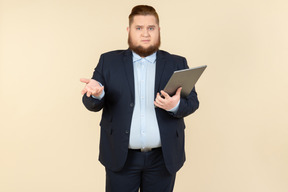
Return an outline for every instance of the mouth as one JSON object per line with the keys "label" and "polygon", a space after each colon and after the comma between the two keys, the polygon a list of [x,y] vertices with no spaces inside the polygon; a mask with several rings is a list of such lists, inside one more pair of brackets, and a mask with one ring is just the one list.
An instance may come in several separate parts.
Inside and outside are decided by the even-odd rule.
{"label": "mouth", "polygon": [[145,43],[149,43],[151,41],[149,40],[141,40],[141,42]]}

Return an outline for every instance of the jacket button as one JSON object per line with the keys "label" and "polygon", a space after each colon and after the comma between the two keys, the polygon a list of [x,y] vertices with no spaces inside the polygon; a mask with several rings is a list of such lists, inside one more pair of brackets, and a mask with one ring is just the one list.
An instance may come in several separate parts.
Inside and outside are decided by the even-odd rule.
{"label": "jacket button", "polygon": [[134,107],[134,103],[130,103],[130,107]]}
{"label": "jacket button", "polygon": [[128,134],[129,132],[129,130],[126,130],[125,133]]}

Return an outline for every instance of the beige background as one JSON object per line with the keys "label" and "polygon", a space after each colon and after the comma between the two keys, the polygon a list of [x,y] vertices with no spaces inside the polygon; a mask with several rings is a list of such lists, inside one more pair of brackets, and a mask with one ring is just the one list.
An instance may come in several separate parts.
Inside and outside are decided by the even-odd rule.
{"label": "beige background", "polygon": [[162,43],[161,49],[186,57],[190,67],[208,65],[207,69],[197,84],[197,89],[201,103],[198,111],[186,119],[186,143],[187,161],[177,176],[175,188],[175,192],[256,192],[288,192],[288,124],[287,120],[288,106],[288,1],[284,0],[172,0],[145,1],[135,0],[104,0],[2,0],[0,7],[1,20],[0,49],[0,92],[1,105],[0,138],[0,192],[87,192],[104,191],[105,176],[104,169],[98,161],[99,125],[100,114],[88,112],[81,103],[81,90],[83,86],[78,80],[82,77],[90,77],[101,53],[111,50],[127,48],[127,36],[126,29],[131,8],[137,4],[150,4],[156,8],[160,16]]}

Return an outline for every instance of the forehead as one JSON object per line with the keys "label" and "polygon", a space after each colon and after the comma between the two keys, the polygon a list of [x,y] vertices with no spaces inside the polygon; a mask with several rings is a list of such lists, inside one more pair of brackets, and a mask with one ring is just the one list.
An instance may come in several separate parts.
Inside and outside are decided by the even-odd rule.
{"label": "forehead", "polygon": [[135,17],[134,15],[133,21],[131,25],[142,25],[146,26],[151,25],[158,25],[156,19],[156,17],[152,15],[136,15]]}

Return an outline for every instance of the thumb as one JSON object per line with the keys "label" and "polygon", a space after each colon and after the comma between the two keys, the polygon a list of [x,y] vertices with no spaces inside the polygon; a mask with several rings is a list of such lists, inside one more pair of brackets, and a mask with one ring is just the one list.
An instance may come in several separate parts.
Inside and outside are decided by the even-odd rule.
{"label": "thumb", "polygon": [[179,87],[176,92],[175,95],[180,95],[181,93],[182,87]]}
{"label": "thumb", "polygon": [[88,83],[90,82],[90,79],[85,78],[81,78],[80,81],[87,84]]}

